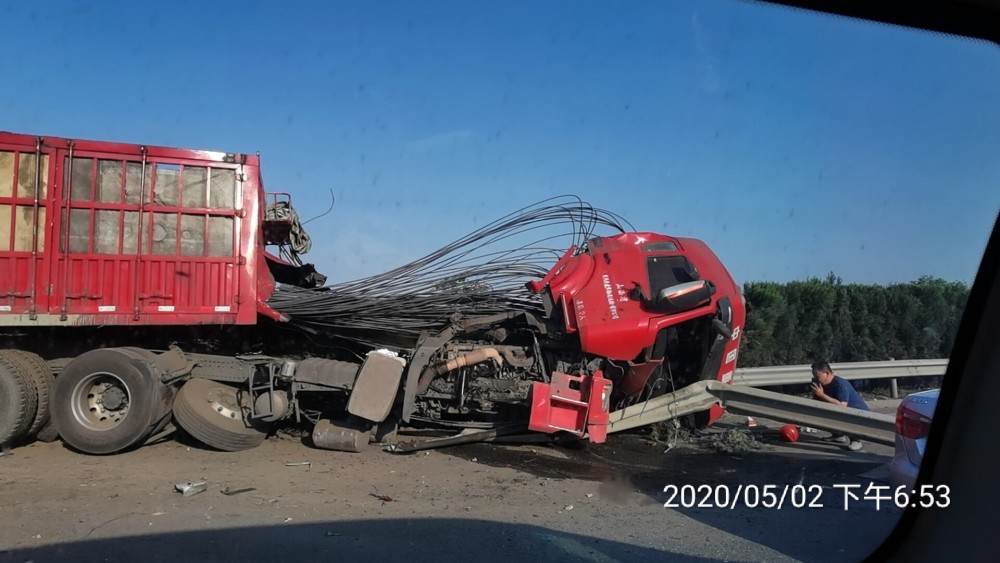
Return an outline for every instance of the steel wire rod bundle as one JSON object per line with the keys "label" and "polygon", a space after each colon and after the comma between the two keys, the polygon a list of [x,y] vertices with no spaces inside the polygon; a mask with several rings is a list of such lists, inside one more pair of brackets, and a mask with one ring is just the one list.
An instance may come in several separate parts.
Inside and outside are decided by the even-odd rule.
{"label": "steel wire rod bundle", "polygon": [[522,311],[541,312],[540,300],[525,290],[526,282],[543,277],[569,247],[582,249],[601,226],[625,233],[625,225],[634,230],[628,222],[613,212],[596,208],[574,196],[558,196],[517,210],[417,260],[384,273],[314,289],[280,285],[268,303],[290,318],[292,324],[315,333],[374,346],[401,340],[415,340],[422,330],[435,331],[445,327],[454,314],[466,316]]}

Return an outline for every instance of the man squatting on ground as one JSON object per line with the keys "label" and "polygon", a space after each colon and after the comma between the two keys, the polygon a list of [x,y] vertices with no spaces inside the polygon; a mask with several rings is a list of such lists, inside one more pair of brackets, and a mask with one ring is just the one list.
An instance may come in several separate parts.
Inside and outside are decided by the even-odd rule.
{"label": "man squatting on ground", "polygon": [[[812,373],[813,377],[812,390],[815,398],[835,405],[865,410],[869,410],[868,406],[856,391],[850,382],[834,374],[829,364],[825,361],[817,361],[812,364]],[[831,439],[837,443],[845,446],[852,451],[859,451],[862,447],[862,442],[846,435],[836,435]]]}

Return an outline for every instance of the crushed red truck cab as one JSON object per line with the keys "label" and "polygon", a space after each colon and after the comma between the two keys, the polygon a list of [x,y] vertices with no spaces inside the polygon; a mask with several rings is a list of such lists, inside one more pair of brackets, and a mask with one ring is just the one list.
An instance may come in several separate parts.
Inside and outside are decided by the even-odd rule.
{"label": "crushed red truck cab", "polygon": [[[731,381],[746,309],[738,286],[713,252],[700,239],[676,238],[648,232],[633,232],[590,240],[585,250],[570,249],[542,280],[528,283],[528,289],[543,296],[547,315],[561,317],[566,333],[578,333],[582,352],[603,357],[621,370],[613,386],[631,400],[642,399],[653,375],[663,367],[666,338],[691,321],[707,321],[715,336],[705,344],[706,354],[698,379],[712,378],[727,383]],[[565,430],[590,435],[592,441],[604,441],[600,424],[606,424],[611,386],[599,371],[589,380],[568,380],[566,374],[553,374],[552,384],[534,383],[531,428],[537,431]],[[709,422],[721,416],[721,409],[712,409]],[[656,395],[645,393],[646,400]],[[573,420],[576,426],[566,428]]]}

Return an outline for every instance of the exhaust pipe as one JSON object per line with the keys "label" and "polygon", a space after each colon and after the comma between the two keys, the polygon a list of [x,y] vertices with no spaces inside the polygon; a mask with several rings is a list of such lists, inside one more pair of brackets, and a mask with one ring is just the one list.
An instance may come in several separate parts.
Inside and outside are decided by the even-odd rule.
{"label": "exhaust pipe", "polygon": [[462,355],[450,360],[426,368],[422,373],[418,382],[418,394],[422,394],[427,391],[431,383],[436,377],[463,367],[480,363],[491,359],[501,366],[503,365],[503,360],[499,352],[493,348],[482,348]]}

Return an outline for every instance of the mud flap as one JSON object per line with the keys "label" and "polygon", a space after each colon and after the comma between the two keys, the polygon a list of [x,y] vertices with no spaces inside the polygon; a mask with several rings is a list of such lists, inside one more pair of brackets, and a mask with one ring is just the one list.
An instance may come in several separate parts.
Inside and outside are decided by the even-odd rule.
{"label": "mud flap", "polygon": [[574,376],[559,372],[553,372],[550,385],[538,382],[533,382],[529,430],[546,433],[567,432],[581,437],[586,436],[594,443],[603,443],[606,439],[611,388],[612,382],[602,377],[602,372],[598,371],[592,376]]}
{"label": "mud flap", "polygon": [[366,420],[377,423],[384,421],[390,412],[398,392],[403,370],[406,362],[401,358],[382,351],[373,351],[368,353],[352,389],[347,408],[349,413]]}

